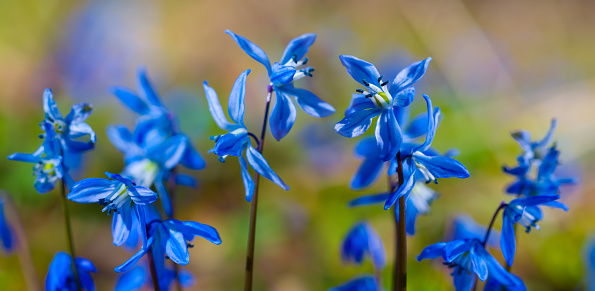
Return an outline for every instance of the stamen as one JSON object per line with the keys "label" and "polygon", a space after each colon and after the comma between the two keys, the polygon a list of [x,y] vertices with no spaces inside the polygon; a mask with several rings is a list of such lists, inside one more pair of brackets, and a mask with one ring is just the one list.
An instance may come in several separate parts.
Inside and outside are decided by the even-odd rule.
{"label": "stamen", "polygon": [[369,84],[366,80],[362,80],[362,82],[365,86],[369,86]]}
{"label": "stamen", "polygon": [[378,79],[377,81],[380,83],[382,81],[383,77],[382,74]]}
{"label": "stamen", "polygon": [[362,89],[356,89],[356,92],[362,94],[364,93],[364,90]]}

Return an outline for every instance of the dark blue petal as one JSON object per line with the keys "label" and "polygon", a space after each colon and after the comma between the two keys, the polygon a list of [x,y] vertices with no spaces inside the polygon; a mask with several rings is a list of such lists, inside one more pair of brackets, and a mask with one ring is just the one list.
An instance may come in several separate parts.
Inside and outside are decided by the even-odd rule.
{"label": "dark blue petal", "polygon": [[385,161],[392,160],[400,149],[403,138],[402,133],[392,110],[383,110],[377,121],[375,132],[376,140],[380,159]]}
{"label": "dark blue petal", "polygon": [[393,192],[387,200],[384,207],[385,210],[389,209],[397,200],[403,196],[408,195],[411,191],[415,185],[415,177],[414,172],[408,172],[407,174],[406,172],[404,179],[404,183],[394,192]]}
{"label": "dark blue petal", "polygon": [[330,104],[323,101],[317,96],[311,92],[304,89],[286,86],[276,88],[277,92],[282,91],[284,94],[296,97],[297,104],[308,114],[314,117],[323,118],[331,115],[336,111]]}
{"label": "dark blue petal", "polygon": [[399,92],[417,81],[422,78],[426,71],[428,67],[429,63],[432,59],[431,57],[427,58],[427,59],[413,63],[398,73],[390,87],[390,93],[393,97]]}
{"label": "dark blue petal", "polygon": [[468,252],[471,247],[471,245],[470,241],[466,240],[453,240],[455,241],[448,242],[445,247],[444,250],[443,255],[443,259],[447,262],[451,262],[460,255],[466,252]]}
{"label": "dark blue petal", "polygon": [[[406,214],[405,212],[406,220],[406,233],[409,235],[415,235],[415,230],[416,220],[419,214],[418,210],[412,202],[411,198],[411,194],[407,200],[407,203],[405,208]],[[395,207],[395,211],[398,212],[399,208],[399,206]],[[396,213],[398,218],[398,213]]]}
{"label": "dark blue petal", "polygon": [[380,172],[384,165],[384,162],[378,157],[378,153],[377,149],[376,140],[372,138],[361,140],[356,147],[356,152],[364,157],[364,160],[353,177],[350,184],[351,188],[356,190],[361,189],[368,186],[378,178]]}
{"label": "dark blue petal", "polygon": [[49,89],[45,89],[43,97],[43,106],[45,114],[46,114],[46,118],[48,117],[52,120],[63,120],[63,116],[62,115],[57,107],[57,105],[53,98],[53,94],[51,90]]}
{"label": "dark blue petal", "polygon": [[219,127],[224,130],[229,130],[232,125],[226,118],[216,93],[214,89],[213,89],[207,85],[207,81],[203,81],[203,86],[208,103],[210,112],[214,120]]}
{"label": "dark blue petal", "polygon": [[157,107],[163,107],[158,97],[157,92],[153,88],[149,79],[147,75],[146,69],[142,67],[137,67],[137,87],[141,93],[141,96],[145,95],[144,96],[147,101],[151,104]]}
{"label": "dark blue petal", "polygon": [[380,76],[376,68],[373,64],[350,55],[340,55],[340,59],[342,64],[346,67],[347,71],[354,80],[367,87],[364,83],[368,83],[376,85],[377,87],[381,87],[378,80]]}
{"label": "dark blue petal", "polygon": [[126,106],[131,110],[141,115],[148,114],[150,110],[146,102],[137,96],[135,92],[129,89],[124,87],[115,86],[108,89],[114,95]]}
{"label": "dark blue petal", "polygon": [[516,242],[514,226],[515,221],[512,221],[510,215],[507,215],[506,210],[503,216],[503,221],[501,238],[500,243],[502,252],[505,259],[508,265],[512,266],[515,253],[516,249]]}
{"label": "dark blue petal", "polygon": [[371,109],[376,109],[376,107],[373,102],[370,99],[366,98],[364,94],[357,93],[353,93],[352,98],[348,107],[345,112],[345,116],[358,111],[359,111]]}
{"label": "dark blue petal", "polygon": [[251,70],[246,70],[240,74],[234,83],[230,95],[228,103],[228,112],[231,119],[238,124],[243,125],[243,120],[245,108],[244,99],[246,91],[246,79]]}
{"label": "dark blue petal", "polygon": [[414,154],[414,158],[416,162],[422,164],[427,168],[429,172],[437,178],[447,178],[454,177],[464,179],[462,178],[467,178],[470,176],[468,171],[465,166],[456,160],[447,157],[439,156],[429,156]]}
{"label": "dark blue petal", "polygon": [[424,259],[431,259],[443,256],[444,248],[446,247],[447,243],[443,242],[439,242],[428,246],[422,250],[422,252],[417,256],[417,260],[420,261]]}
{"label": "dark blue petal", "polygon": [[510,202],[512,203],[516,203],[523,206],[533,206],[542,204],[554,201],[560,198],[560,196],[558,195],[536,195],[538,196],[533,196],[525,198],[518,198]]}
{"label": "dark blue petal", "polygon": [[428,117],[427,115],[422,113],[418,115],[411,121],[404,134],[409,138],[414,139],[426,134],[427,132],[428,121]]}
{"label": "dark blue petal", "polygon": [[182,135],[179,135],[168,138],[165,142],[158,146],[151,149],[147,152],[146,156],[150,159],[166,169],[171,169],[179,163],[183,156],[186,150],[187,138]]}
{"label": "dark blue petal", "polygon": [[251,203],[252,196],[254,192],[254,183],[252,178],[249,172],[248,173],[247,163],[244,157],[240,155],[239,157],[239,161],[241,166],[241,174],[245,189],[245,196],[247,201]]}
{"label": "dark blue petal", "polygon": [[475,283],[475,275],[465,271],[461,271],[461,272],[456,271],[451,274],[453,277],[453,281],[455,288],[456,291],[470,291],[474,285]]}
{"label": "dark blue petal", "polygon": [[282,188],[287,191],[290,187],[285,184],[279,176],[275,173],[273,171],[270,167],[267,162],[264,158],[261,153],[260,153],[255,149],[249,145],[246,153],[247,159],[249,163],[253,169],[264,177],[270,180]]}
{"label": "dark blue petal", "polygon": [[175,182],[177,185],[181,185],[193,188],[196,188],[198,183],[196,179],[193,177],[189,175],[178,173],[175,176]]}
{"label": "dark blue petal", "polygon": [[475,243],[473,247],[471,247],[470,252],[470,258],[473,266],[473,270],[478,277],[481,281],[485,281],[487,279],[488,275],[488,269],[487,264],[483,257],[477,253],[477,249],[482,248],[484,247],[479,244],[480,243]]}
{"label": "dark blue petal", "polygon": [[303,58],[308,51],[310,46],[315,42],[316,38],[316,33],[306,33],[290,41],[286,48],[280,61],[281,64],[285,64],[293,58],[299,61]]}
{"label": "dark blue petal", "polygon": [[370,126],[373,118],[377,116],[381,113],[381,109],[373,108],[375,109],[364,110],[358,111],[348,114],[340,121],[335,125],[335,131],[344,136],[352,138],[362,135]]}
{"label": "dark blue petal", "polygon": [[97,203],[101,199],[111,194],[119,188],[123,184],[119,181],[106,179],[96,178],[89,178],[80,181],[76,183],[73,187],[71,192],[67,196],[69,200],[80,203]]}
{"label": "dark blue petal", "polygon": [[116,285],[114,288],[114,291],[137,291],[141,289],[146,283],[149,278],[143,266],[138,266],[133,268],[129,271],[125,273],[118,277]]}
{"label": "dark blue petal", "polygon": [[478,254],[483,257],[487,264],[490,277],[491,277],[499,282],[503,285],[511,287],[517,287],[520,289],[511,289],[514,290],[527,290],[524,288],[524,284],[521,279],[511,274],[503,268],[497,260],[483,248],[478,249]]}
{"label": "dark blue petal", "polygon": [[195,281],[193,276],[192,273],[185,269],[180,269],[179,272],[178,276],[178,280],[180,284],[183,288],[189,288],[194,284],[194,280]]}
{"label": "dark blue petal", "polygon": [[296,117],[296,110],[294,105],[290,98],[281,91],[277,91],[277,96],[271,115],[269,119],[271,131],[272,134],[277,141],[279,141],[288,134],[292,127],[295,121]]}
{"label": "dark blue petal", "polygon": [[214,227],[204,224],[199,223],[194,221],[181,221],[174,219],[170,219],[163,222],[167,225],[170,225],[174,228],[182,232],[186,236],[195,237],[193,236],[198,236],[203,238],[214,244],[218,245],[221,244],[221,239],[217,231]]}
{"label": "dark blue petal", "polygon": [[265,66],[269,75],[271,74],[271,68],[270,61],[267,55],[261,48],[244,37],[236,34],[229,30],[224,31],[231,36],[241,48],[245,52],[254,59]]}
{"label": "dark blue petal", "polygon": [[403,90],[396,94],[396,96],[393,96],[393,100],[392,105],[396,107],[405,107],[409,105],[413,100],[415,95],[415,89],[414,87],[410,87]]}
{"label": "dark blue petal", "polygon": [[180,162],[183,166],[189,169],[195,170],[199,170],[203,169],[207,165],[202,157],[196,150],[193,146],[189,139],[187,139],[186,149]]}
{"label": "dark blue petal", "polygon": [[220,156],[232,155],[233,156],[241,156],[247,143],[249,142],[249,138],[246,129],[239,129],[230,132],[218,138],[214,148],[213,148],[212,152]]}
{"label": "dark blue petal", "polygon": [[378,291],[382,290],[378,287],[378,283],[374,277],[369,275],[365,275],[367,276],[358,277],[351,280],[341,285],[332,288],[327,291]]}
{"label": "dark blue petal", "polygon": [[561,209],[565,211],[568,211],[568,206],[558,201],[550,201],[552,202],[543,203],[544,206],[552,207],[553,208],[557,208]]}

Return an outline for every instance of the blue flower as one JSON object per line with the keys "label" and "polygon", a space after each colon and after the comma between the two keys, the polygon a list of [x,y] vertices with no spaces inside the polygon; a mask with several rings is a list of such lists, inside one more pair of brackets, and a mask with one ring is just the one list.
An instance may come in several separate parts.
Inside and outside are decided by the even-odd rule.
{"label": "blue flower", "polygon": [[[45,286],[45,291],[63,291],[65,290],[74,291],[78,290],[72,266],[72,260],[69,254],[62,252],[58,252],[54,257],[49,267],[46,279]],[[91,272],[97,273],[97,270],[91,261],[85,258],[77,257],[75,260],[78,276],[80,280],[81,289],[88,291],[94,291],[95,289],[94,283],[90,273]]]}
{"label": "blue flower", "polygon": [[401,150],[403,161],[404,182],[398,189],[389,196],[384,206],[385,210],[389,208],[401,197],[409,194],[415,185],[420,175],[424,177],[426,183],[433,182],[437,183],[437,178],[448,178],[452,177],[463,178],[469,177],[469,173],[465,166],[456,160],[446,156],[436,155],[429,150],[435,135],[440,112],[439,107],[434,112],[430,98],[426,95],[423,96],[427,103],[428,122],[427,133],[424,143],[417,146],[411,146],[405,144],[406,147]]}
{"label": "blue flower", "polygon": [[9,155],[7,159],[31,163],[35,164],[33,168],[35,178],[34,186],[37,191],[41,194],[47,193],[53,189],[57,181],[64,179],[68,188],[72,187],[73,181],[66,167],[63,162],[62,149],[61,150],[60,140],[56,138],[56,135],[53,129],[53,125],[47,122],[41,122],[46,132],[43,144],[32,154],[16,153]]}
{"label": "blue flower", "polygon": [[[136,291],[140,290],[144,287],[152,286],[150,271],[145,263],[131,269],[123,273],[117,278],[117,282],[114,291]],[[175,271],[170,268],[165,268],[164,278],[158,278],[161,291],[162,290],[170,290],[170,287],[175,278]],[[188,270],[180,268],[178,274],[178,279],[182,288],[190,288],[194,283],[194,278]]]}
{"label": "blue flower", "polygon": [[348,262],[350,261],[358,265],[362,263],[365,256],[369,256],[371,259],[376,269],[381,270],[386,266],[386,256],[383,243],[379,235],[372,227],[372,226],[365,222],[361,222],[352,227],[352,228],[344,239],[341,250],[341,256],[344,261]]}
{"label": "blue flower", "polygon": [[424,259],[431,259],[442,256],[447,265],[453,270],[451,274],[453,277],[454,285],[457,291],[467,291],[472,289],[474,285],[476,276],[483,282],[487,279],[488,275],[504,285],[509,286],[518,286],[524,284],[519,278],[506,271],[492,255],[488,253],[483,244],[477,239],[459,239],[448,242],[442,242],[431,245],[425,248],[417,258],[418,262]]}
{"label": "blue flower", "polygon": [[304,57],[310,47],[314,42],[317,34],[311,33],[304,34],[290,41],[280,61],[276,62],[271,65],[268,56],[261,48],[244,37],[236,34],[227,29],[226,31],[247,54],[260,63],[264,65],[268,73],[272,89],[276,92],[277,96],[269,121],[272,135],[279,141],[288,134],[294,123],[296,118],[296,109],[290,97],[294,98],[299,106],[309,115],[320,118],[329,116],[335,112],[335,109],[329,104],[323,101],[313,93],[307,90],[294,87],[292,83],[306,76],[312,77],[311,73],[314,69],[309,67],[298,69],[300,67],[306,65],[308,59]]}
{"label": "blue flower", "polygon": [[[210,111],[213,118],[219,127],[223,130],[229,131],[227,134],[216,136],[211,138],[216,142],[214,149],[208,151],[220,156],[219,160],[223,162],[229,155],[238,157],[241,167],[241,171],[245,189],[246,200],[250,202],[254,191],[254,183],[248,171],[247,164],[249,163],[254,170],[287,191],[289,188],[276,173],[274,173],[260,152],[259,152],[251,145],[250,136],[254,134],[249,133],[243,121],[246,78],[251,70],[245,70],[236,80],[231,91],[228,103],[228,112],[232,122],[228,121],[220,104],[215,90],[208,86],[206,80],[203,84]],[[248,163],[242,155],[245,151]]]}
{"label": "blue flower", "polygon": [[121,265],[115,268],[115,272],[123,272],[128,270],[141,258],[150,250],[152,253],[158,278],[163,278],[167,275],[165,267],[165,255],[175,263],[181,265],[187,265],[190,259],[188,249],[188,247],[193,247],[188,242],[199,236],[217,245],[221,244],[221,239],[216,229],[211,226],[192,221],[182,221],[174,219],[169,219],[162,221],[155,208],[147,206],[144,218],[149,228],[147,243],[129,259]]}
{"label": "blue flower", "polygon": [[15,246],[15,238],[12,229],[9,225],[6,219],[4,212],[4,202],[2,197],[0,197],[0,239],[2,250],[6,253],[11,253]]}
{"label": "blue flower", "polygon": [[[503,282],[499,282],[495,277],[489,276],[484,286],[484,291],[526,291],[527,289],[524,283],[519,285],[506,286]],[[521,279],[517,276],[513,274],[510,275],[514,277],[521,281]]]}
{"label": "blue flower", "polygon": [[371,125],[373,118],[380,115],[377,121],[375,133],[379,155],[382,160],[387,161],[393,159],[401,147],[403,140],[401,129],[396,119],[394,109],[400,107],[406,107],[412,102],[415,91],[413,87],[407,88],[417,81],[425,74],[431,58],[426,59],[412,64],[399,73],[388,88],[389,81],[384,81],[373,64],[349,55],[341,55],[340,59],[353,79],[365,86],[367,91],[358,89],[358,93],[354,94],[350,105],[345,113],[346,117],[336,124],[335,129],[341,135],[352,138],[362,135]]}
{"label": "blue flower", "polygon": [[[68,195],[69,200],[80,203],[98,203],[104,206],[102,212],[107,212],[110,216],[113,212],[112,225],[113,244],[119,246],[125,243],[133,227],[133,222],[136,217],[142,217],[143,210],[142,206],[149,205],[157,200],[157,194],[150,189],[144,186],[138,186],[132,181],[120,175],[105,172],[109,179],[95,178],[90,178],[79,181],[74,185],[72,190]],[[143,242],[146,242],[146,234],[143,233]],[[145,225],[141,225],[141,230],[145,229]],[[144,223],[143,218],[140,223]]]}
{"label": "blue flower", "polygon": [[375,277],[370,275],[363,275],[365,276],[360,276],[353,279],[339,286],[331,288],[327,291],[378,291],[382,290],[379,285]]}
{"label": "blue flower", "polygon": [[567,211],[567,208],[562,204],[558,202],[558,204],[551,204],[561,197],[556,195],[549,196],[545,195],[540,195],[524,198],[518,198],[513,200],[505,206],[503,214],[502,234],[500,242],[502,251],[505,259],[508,265],[512,266],[516,248],[516,243],[514,225],[515,223],[519,223],[526,228],[526,233],[530,232],[531,228],[533,227],[539,230],[539,226],[535,223],[542,219],[543,214],[538,206],[542,205],[561,208]]}
{"label": "blue flower", "polygon": [[550,128],[543,139],[539,141],[531,141],[531,135],[527,130],[523,130],[516,131],[510,134],[515,140],[520,145],[524,152],[522,156],[526,161],[538,161],[544,158],[546,154],[546,147],[550,144],[553,137],[553,133],[557,125],[557,119],[552,119]]}

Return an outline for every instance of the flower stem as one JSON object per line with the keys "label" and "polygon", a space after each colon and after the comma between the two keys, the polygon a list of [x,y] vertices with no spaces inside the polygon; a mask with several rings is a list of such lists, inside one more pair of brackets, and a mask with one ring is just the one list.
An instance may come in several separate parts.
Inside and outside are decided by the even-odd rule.
{"label": "flower stem", "polygon": [[70,215],[68,207],[66,189],[66,183],[64,178],[62,178],[61,183],[61,196],[65,227],[66,231],[66,236],[68,248],[71,256],[71,261],[77,287],[78,290],[81,291],[82,290],[79,277],[75,259],[76,258],[74,245],[71,224]]}
{"label": "flower stem", "polygon": [[487,230],[483,241],[482,244],[485,248],[485,246],[489,238],[493,225],[498,214],[503,208],[507,206],[507,205],[503,200],[493,215]]}
{"label": "flower stem", "polygon": [[[407,268],[407,247],[406,234],[405,201],[406,197],[404,196],[399,198],[398,203],[399,215],[398,220],[395,213],[396,236],[395,253],[395,266],[393,272],[393,291],[402,291],[406,290]],[[402,159],[400,151],[396,154],[398,169],[397,167],[398,183],[397,187],[391,187],[391,192],[396,191],[404,182]]]}
{"label": "flower stem", "polygon": [[152,280],[153,288],[154,291],[160,291],[159,282],[156,272],[156,269],[154,260],[152,252],[152,245],[151,247],[147,253],[148,257],[148,262]]}
{"label": "flower stem", "polygon": [[[256,219],[257,217],[257,208],[260,176],[257,171],[254,176],[254,192],[252,198],[249,233],[246,261],[244,288],[245,291],[252,291],[253,271],[255,242]],[[260,140],[258,144],[258,152],[262,154],[263,150],[265,137],[272,93],[274,90],[272,86],[268,84],[267,91],[266,104],[264,116],[263,125],[261,132]]]}

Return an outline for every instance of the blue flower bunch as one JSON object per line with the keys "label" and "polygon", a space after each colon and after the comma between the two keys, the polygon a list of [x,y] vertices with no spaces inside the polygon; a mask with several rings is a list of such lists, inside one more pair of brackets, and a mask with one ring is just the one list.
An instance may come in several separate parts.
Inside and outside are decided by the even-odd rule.
{"label": "blue flower bunch", "polygon": [[6,254],[10,253],[14,250],[16,243],[16,238],[13,233],[12,226],[8,222],[5,215],[4,208],[5,203],[4,198],[0,196],[0,248]]}
{"label": "blue flower bunch", "polygon": [[[559,153],[555,143],[550,145],[556,123],[554,118],[550,129],[543,140],[537,141],[531,141],[530,134],[525,131],[512,132],[512,136],[520,145],[524,152],[517,157],[518,164],[515,168],[503,167],[504,172],[515,177],[516,181],[511,184],[506,188],[506,192],[517,197],[507,203],[503,201],[496,210],[486,231],[475,231],[477,235],[465,237],[457,233],[452,241],[436,243],[425,248],[419,256],[418,260],[435,258],[441,256],[447,265],[453,269],[452,275],[456,290],[471,290],[476,283],[476,278],[486,282],[483,290],[527,290],[522,280],[509,272],[514,260],[516,249],[516,225],[520,224],[528,234],[533,228],[539,229],[537,222],[543,219],[542,207],[559,208],[567,211],[568,207],[559,201],[560,186],[565,184],[574,183],[574,178],[559,178],[554,174],[559,162]],[[506,270],[488,251],[486,245],[494,245],[490,236],[493,225],[500,211],[502,211],[502,228],[499,245],[507,265]]]}

